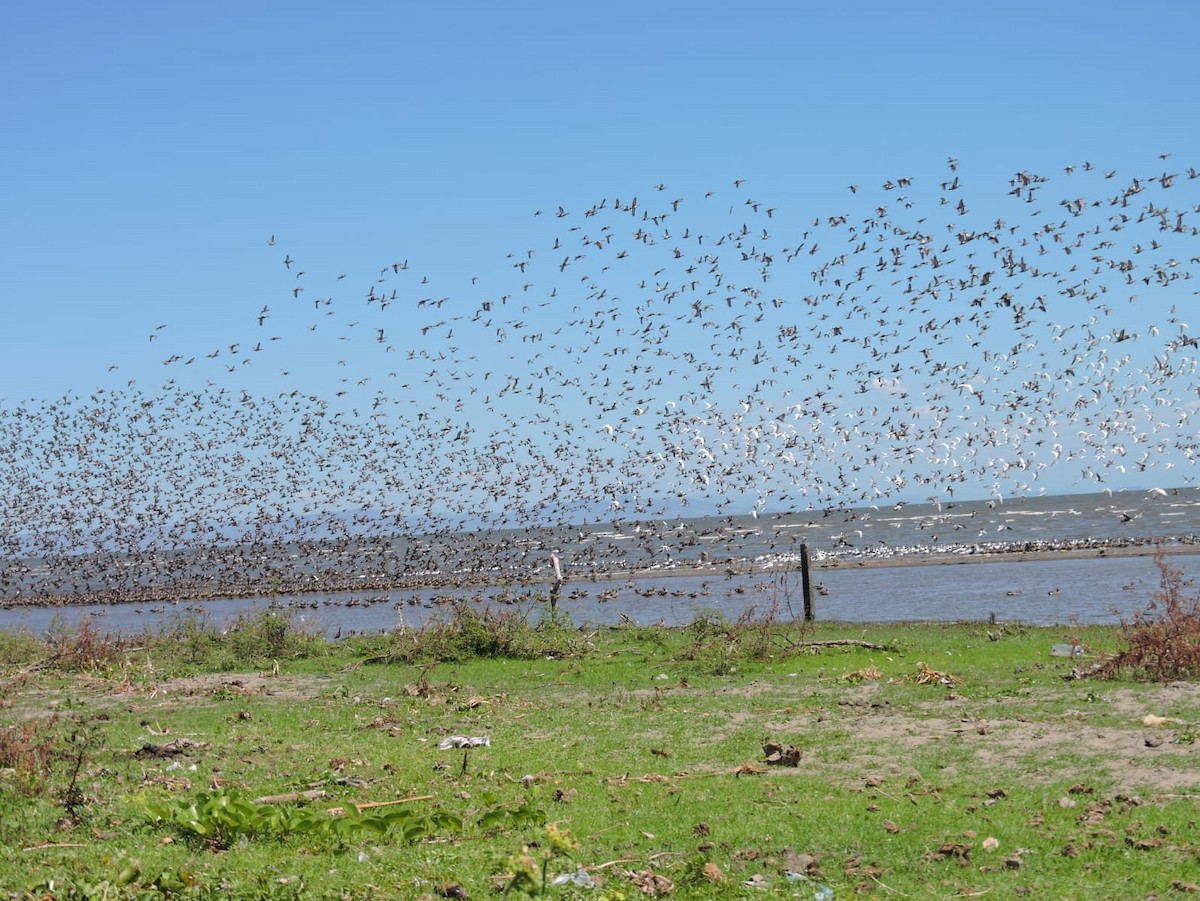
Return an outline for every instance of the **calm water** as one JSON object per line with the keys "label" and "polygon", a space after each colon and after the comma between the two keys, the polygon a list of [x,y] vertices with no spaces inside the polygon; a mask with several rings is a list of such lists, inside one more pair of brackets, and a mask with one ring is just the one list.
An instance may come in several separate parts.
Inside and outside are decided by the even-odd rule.
{"label": "calm water", "polygon": [[[1144,606],[1158,585],[1158,570],[1148,556],[1035,562],[860,568],[854,562],[865,557],[926,555],[954,559],[1001,544],[1034,546],[1119,541],[1189,540],[1200,534],[1200,489],[1182,489],[1165,494],[1136,492],[934,505],[907,505],[766,517],[722,517],[600,525],[566,529],[524,530],[410,543],[430,572],[472,571],[482,567],[498,577],[548,573],[550,552],[559,554],[569,577],[559,602],[575,623],[611,624],[623,621],[681,623],[714,611],[733,621],[747,612],[800,616],[803,605],[795,555],[806,542],[814,559],[837,557],[840,567],[818,571],[817,617],[848,622],[1000,618],[1036,624],[1107,623]],[[56,618],[68,625],[92,615],[105,630],[118,631],[153,629],[182,615],[199,615],[220,626],[242,613],[275,607],[289,611],[297,621],[331,635],[419,626],[432,618],[450,616],[455,603],[510,608],[536,618],[544,607],[533,588],[316,593],[279,596],[271,601],[230,598],[191,603],[76,606],[51,609],[16,607],[0,610],[0,629],[45,632]],[[668,575],[678,565],[728,559],[750,560],[773,567],[766,574],[726,577],[718,565],[705,577]],[[293,565],[323,572],[348,556],[361,566],[362,553],[339,546],[315,554],[292,553]],[[646,577],[607,581],[588,578],[594,570],[648,568]],[[1188,580],[1200,578],[1200,554],[1171,557]],[[25,567],[30,579],[39,575],[37,562]],[[382,553],[400,555],[396,545]]]}

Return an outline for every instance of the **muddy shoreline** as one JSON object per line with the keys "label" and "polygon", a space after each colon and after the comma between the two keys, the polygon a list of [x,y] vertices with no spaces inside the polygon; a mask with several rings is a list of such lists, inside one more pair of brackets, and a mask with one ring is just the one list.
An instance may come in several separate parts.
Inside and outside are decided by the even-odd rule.
{"label": "muddy shoreline", "polygon": [[[232,581],[216,585],[199,583],[65,594],[28,595],[0,598],[0,609],[69,607],[76,606],[187,602],[220,599],[249,599],[301,595],[497,588],[517,588],[552,584],[554,578],[547,572],[521,578],[493,573],[425,574],[371,578],[348,573],[340,576],[325,573],[319,582],[308,578],[259,584]],[[1050,561],[1072,559],[1167,556],[1200,554],[1200,540],[1190,536],[1186,539],[1155,538],[1068,542],[1060,545],[1018,542],[1003,544],[916,548],[875,553],[813,553],[810,562],[811,573],[901,567]],[[697,577],[775,576],[784,573],[799,575],[800,560],[789,557],[764,561],[728,558],[659,567],[610,570],[566,571],[566,583],[595,583]]]}

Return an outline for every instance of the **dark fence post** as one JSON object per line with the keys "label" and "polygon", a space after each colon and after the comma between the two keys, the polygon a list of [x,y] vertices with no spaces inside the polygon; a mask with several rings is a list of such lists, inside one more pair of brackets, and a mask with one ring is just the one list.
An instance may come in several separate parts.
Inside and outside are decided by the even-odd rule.
{"label": "dark fence post", "polygon": [[802,542],[800,549],[801,559],[801,571],[804,612],[804,618],[807,623],[815,620],[815,612],[813,606],[808,545]]}

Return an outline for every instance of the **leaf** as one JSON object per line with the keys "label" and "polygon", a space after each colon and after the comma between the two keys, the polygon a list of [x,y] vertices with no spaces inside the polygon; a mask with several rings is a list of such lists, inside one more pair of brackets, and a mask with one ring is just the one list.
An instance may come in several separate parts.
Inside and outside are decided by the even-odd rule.
{"label": "leaf", "polygon": [[501,827],[508,818],[507,812],[503,810],[492,810],[485,813],[478,818],[476,822],[477,827],[483,830],[488,830]]}
{"label": "leaf", "polygon": [[364,817],[359,824],[363,829],[373,832],[377,835],[382,835],[387,833],[391,825],[387,818],[378,816]]}
{"label": "leaf", "polygon": [[427,818],[438,831],[443,831],[462,832],[464,824],[461,818],[446,812],[437,812],[430,814]]}

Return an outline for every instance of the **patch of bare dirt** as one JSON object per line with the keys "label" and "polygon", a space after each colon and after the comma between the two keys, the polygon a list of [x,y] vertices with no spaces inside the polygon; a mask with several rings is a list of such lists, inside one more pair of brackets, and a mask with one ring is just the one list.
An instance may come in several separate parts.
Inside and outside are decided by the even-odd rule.
{"label": "patch of bare dirt", "polygon": [[166,680],[147,688],[150,697],[163,698],[178,696],[210,696],[216,694],[253,696],[261,695],[279,698],[303,699],[315,697],[318,693],[320,678],[307,676],[277,676],[272,674],[254,673],[224,674],[209,674]]}
{"label": "patch of bare dirt", "polygon": [[[1109,777],[1120,792],[1149,794],[1200,790],[1200,745],[1175,743],[1171,732],[1135,721],[1126,726],[1091,727],[1084,723],[1025,723],[1009,721],[976,745],[975,758],[984,768],[1008,768],[1019,765],[1023,780],[1062,779],[1064,769],[1057,764],[1060,758],[1086,760]],[[1038,760],[1046,762],[1043,771],[1038,773]]]}
{"label": "patch of bare dirt", "polygon": [[[1174,683],[1149,690],[1114,689],[1104,693],[1096,711],[1069,711],[1058,717],[981,717],[979,706],[941,699],[926,706],[918,717],[884,708],[871,710],[860,703],[842,706],[852,715],[837,718],[838,729],[849,732],[845,742],[856,750],[852,759],[842,764],[855,779],[872,764],[886,770],[902,769],[906,754],[926,745],[950,741],[973,752],[970,763],[948,763],[947,769],[982,774],[992,771],[1021,774],[1023,782],[1062,780],[1065,761],[1077,760],[1106,774],[1119,792],[1147,794],[1200,791],[1200,685]],[[772,728],[800,729],[802,723],[771,723]],[[1105,724],[1090,722],[1103,717]]]}
{"label": "patch of bare dirt", "polygon": [[[764,732],[799,740],[820,730],[837,729],[840,747],[852,750],[849,755],[824,750],[822,741],[805,748],[805,760],[833,775],[857,783],[868,773],[894,774],[913,771],[911,756],[939,743],[953,743],[954,754],[947,755],[946,771],[985,778],[989,773],[1018,774],[1025,784],[1060,781],[1072,771],[1072,760],[1111,779],[1115,791],[1146,796],[1200,791],[1200,685],[1179,682],[1161,686],[1117,687],[1096,683],[1097,699],[1077,709],[1039,714],[1040,705],[1053,703],[1052,696],[1005,699],[1006,712],[989,717],[989,707],[948,692],[904,711],[887,704],[881,685],[873,682],[838,687],[836,705],[761,720]],[[731,714],[727,728],[734,729],[760,717],[748,711]],[[746,696],[759,694],[758,686],[751,686]]]}

